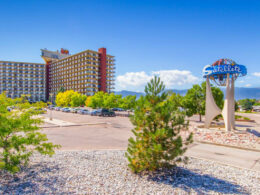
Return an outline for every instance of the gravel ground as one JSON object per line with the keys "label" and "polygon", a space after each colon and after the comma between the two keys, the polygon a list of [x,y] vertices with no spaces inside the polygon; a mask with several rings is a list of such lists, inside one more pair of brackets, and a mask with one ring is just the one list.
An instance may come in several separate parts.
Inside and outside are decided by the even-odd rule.
{"label": "gravel ground", "polygon": [[260,172],[253,171],[222,165],[215,162],[191,158],[188,165],[182,164],[175,168],[167,171],[163,170],[147,175],[138,175],[131,173],[127,167],[127,162],[124,156],[124,151],[59,151],[51,158],[47,157],[43,157],[37,154],[33,156],[30,165],[14,176],[4,172],[0,172],[0,194],[143,194],[224,194],[258,194],[260,191]]}
{"label": "gravel ground", "polygon": [[234,132],[227,132],[219,130],[207,129],[195,128],[193,132],[194,134],[194,140],[201,141],[205,141],[220,144],[235,146],[251,149],[260,149],[260,139],[259,134],[254,133],[247,131],[242,132],[244,133]]}

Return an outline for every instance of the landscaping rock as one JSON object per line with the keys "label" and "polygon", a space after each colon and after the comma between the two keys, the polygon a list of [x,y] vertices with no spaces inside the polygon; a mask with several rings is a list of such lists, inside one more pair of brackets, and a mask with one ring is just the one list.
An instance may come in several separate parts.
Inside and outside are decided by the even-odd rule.
{"label": "landscaping rock", "polygon": [[162,170],[147,174],[135,174],[130,171],[127,166],[127,161],[124,155],[125,151],[59,151],[52,157],[45,157],[37,154],[32,157],[30,165],[26,168],[23,168],[21,172],[14,175],[1,171],[0,174],[0,194],[121,194],[201,194],[258,194],[260,190],[260,172],[221,165],[215,162],[193,158],[190,158],[188,165],[180,164],[175,168],[168,170]]}

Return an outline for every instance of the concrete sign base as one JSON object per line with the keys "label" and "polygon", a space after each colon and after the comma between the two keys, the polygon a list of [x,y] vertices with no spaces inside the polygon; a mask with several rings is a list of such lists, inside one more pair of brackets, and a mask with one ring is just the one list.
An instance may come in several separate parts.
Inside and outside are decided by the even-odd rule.
{"label": "concrete sign base", "polygon": [[234,79],[229,77],[229,75],[227,76],[226,87],[226,95],[224,103],[224,107],[222,111],[220,109],[216,104],[212,94],[209,78],[207,76],[206,83],[206,104],[205,123],[205,128],[209,128],[212,121],[217,115],[222,114],[224,120],[225,126],[226,131],[230,131],[235,129],[235,111],[234,92]]}

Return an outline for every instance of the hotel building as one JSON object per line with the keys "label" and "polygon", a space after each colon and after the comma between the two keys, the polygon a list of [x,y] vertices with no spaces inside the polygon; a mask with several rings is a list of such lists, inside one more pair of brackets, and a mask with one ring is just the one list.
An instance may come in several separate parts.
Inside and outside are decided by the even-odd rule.
{"label": "hotel building", "polygon": [[46,82],[45,77],[46,73],[45,64],[33,63],[22,62],[0,61],[0,93],[6,92],[7,97],[14,98],[21,97],[21,95],[28,95],[29,100],[34,102],[37,101],[44,101],[46,97],[46,88],[45,84]]}
{"label": "hotel building", "polygon": [[113,92],[114,87],[115,65],[114,61],[114,56],[108,55],[106,53],[106,48],[101,48],[97,51],[87,50],[70,56],[67,50],[61,50],[61,52],[55,52],[46,50],[42,50],[42,58],[45,60],[47,73],[46,77],[48,83],[46,83],[47,89],[47,98],[49,94],[56,94],[58,90],[62,87],[67,90],[73,90],[89,96],[98,91],[103,91],[109,93]]}
{"label": "hotel building", "polygon": [[0,81],[1,79],[0,93],[6,91],[8,97],[14,98],[19,97],[23,94],[30,95],[30,101],[45,101],[49,99],[51,94],[55,96],[62,86],[65,90],[74,90],[86,95],[94,95],[95,92],[102,91],[109,93],[113,92],[115,79],[115,61],[114,56],[106,54],[106,48],[100,48],[98,51],[88,50],[72,55],[69,54],[68,50],[61,49],[61,51],[50,51],[46,49],[41,50],[41,56],[44,60],[46,64],[17,62],[10,62],[0,61]]}

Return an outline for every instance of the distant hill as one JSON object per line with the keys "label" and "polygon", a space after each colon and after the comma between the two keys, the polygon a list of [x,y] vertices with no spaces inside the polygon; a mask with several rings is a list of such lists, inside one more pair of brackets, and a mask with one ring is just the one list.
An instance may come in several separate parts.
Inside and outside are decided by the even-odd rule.
{"label": "distant hill", "polygon": [[[235,90],[235,99],[238,100],[247,98],[252,99],[260,99],[260,88],[250,88],[236,87]],[[120,94],[124,97],[128,95],[136,95],[137,97],[141,97],[139,96],[144,95],[144,93],[131,91],[123,90],[121,91],[115,92],[115,94]],[[179,94],[183,96],[187,93],[187,89],[180,90],[176,89],[170,89],[166,91],[171,91],[175,93]],[[225,95],[225,88],[221,88],[221,89],[224,93]]]}
{"label": "distant hill", "polygon": [[142,95],[144,95],[144,93],[131,91],[123,90],[122,91],[118,91],[114,93],[117,95],[122,95],[122,97],[124,97],[130,95],[136,95],[137,99],[138,98]]}
{"label": "distant hill", "polygon": [[[235,99],[238,100],[247,98],[252,99],[260,99],[260,88],[250,88],[236,87],[235,90]],[[222,91],[224,90],[223,88]]]}

